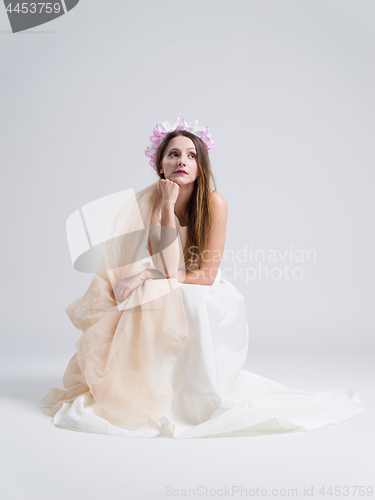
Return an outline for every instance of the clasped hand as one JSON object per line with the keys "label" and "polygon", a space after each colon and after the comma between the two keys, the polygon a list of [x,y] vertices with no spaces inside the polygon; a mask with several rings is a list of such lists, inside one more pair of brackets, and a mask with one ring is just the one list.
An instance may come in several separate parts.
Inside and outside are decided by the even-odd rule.
{"label": "clasped hand", "polygon": [[159,185],[162,193],[162,202],[165,203],[169,203],[170,201],[174,206],[176,202],[179,194],[180,188],[180,186],[175,182],[168,179],[160,179]]}
{"label": "clasped hand", "polygon": [[113,289],[113,292],[116,300],[120,303],[124,301],[130,294],[133,290],[137,288],[144,283],[145,279],[143,273],[139,273],[135,275],[127,278],[121,279],[117,282]]}

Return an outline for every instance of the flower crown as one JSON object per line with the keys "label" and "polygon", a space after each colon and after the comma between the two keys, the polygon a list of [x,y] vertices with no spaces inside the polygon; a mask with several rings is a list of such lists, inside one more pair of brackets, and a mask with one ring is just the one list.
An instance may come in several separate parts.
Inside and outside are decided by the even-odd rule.
{"label": "flower crown", "polygon": [[209,133],[208,132],[208,127],[203,127],[198,125],[198,120],[193,121],[189,126],[182,117],[177,117],[172,126],[166,121],[156,125],[153,130],[153,134],[150,138],[151,144],[145,151],[146,156],[150,158],[149,163],[156,172],[156,161],[157,151],[162,141],[169,132],[176,130],[187,130],[200,138],[205,144],[208,150],[216,146]]}

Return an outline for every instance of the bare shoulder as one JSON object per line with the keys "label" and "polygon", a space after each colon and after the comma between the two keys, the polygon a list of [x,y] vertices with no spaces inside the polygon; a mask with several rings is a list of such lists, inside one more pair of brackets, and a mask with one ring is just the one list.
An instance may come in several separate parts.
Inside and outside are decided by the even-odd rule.
{"label": "bare shoulder", "polygon": [[211,194],[212,206],[214,214],[215,226],[220,227],[225,227],[227,223],[228,215],[228,209],[226,200],[223,195],[214,190]]}
{"label": "bare shoulder", "polygon": [[227,204],[226,200],[223,195],[217,192],[218,191],[213,191],[211,194],[211,198],[213,206],[215,213],[222,214],[226,213],[227,211]]}

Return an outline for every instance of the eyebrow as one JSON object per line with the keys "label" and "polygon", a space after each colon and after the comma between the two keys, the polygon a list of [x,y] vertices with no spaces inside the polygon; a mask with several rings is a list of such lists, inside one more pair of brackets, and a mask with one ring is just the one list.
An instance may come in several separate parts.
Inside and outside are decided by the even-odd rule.
{"label": "eyebrow", "polygon": [[[174,149],[179,150],[179,148],[175,147],[171,148],[167,151],[173,151]],[[186,149],[189,149],[187,150],[191,149],[195,151],[197,149],[194,147],[190,147]]]}

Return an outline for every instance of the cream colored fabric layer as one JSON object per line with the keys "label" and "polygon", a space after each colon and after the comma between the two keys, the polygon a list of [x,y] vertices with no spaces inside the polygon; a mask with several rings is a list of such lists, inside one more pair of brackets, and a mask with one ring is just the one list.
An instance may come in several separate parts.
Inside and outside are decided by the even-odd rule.
{"label": "cream colored fabric layer", "polygon": [[[175,280],[147,280],[119,307],[113,297],[112,286],[119,277],[129,276],[145,267],[152,267],[151,259],[144,258],[145,233],[140,232],[137,241],[138,247],[127,251],[126,244],[135,240],[114,240],[103,252],[100,266],[85,294],[70,304],[66,310],[73,324],[84,332],[76,344],[77,351],[70,361],[63,380],[65,390],[52,388],[40,403],[46,407],[45,414],[53,416],[54,425],[69,429],[131,437],[171,436],[178,438],[191,438],[218,435],[235,435],[239,431],[312,430],[348,420],[363,411],[359,396],[356,392],[314,391],[292,389],[243,369],[248,350],[248,328],[244,298],[230,282],[222,278],[220,269],[213,286],[180,284]],[[129,217],[139,209],[146,227],[155,193],[156,183],[137,194],[135,206],[125,203],[112,226],[111,235],[137,231],[134,220],[128,224]],[[176,216],[176,222],[181,250],[186,239],[186,228],[180,226]],[[132,254],[124,264],[124,255]]]}
{"label": "cream colored fabric layer", "polygon": [[[172,394],[167,382],[170,370],[187,342],[188,336],[188,326],[180,286],[177,279],[148,280],[141,286],[134,290],[123,303],[117,304],[112,289],[119,279],[135,275],[146,268],[155,268],[147,251],[147,239],[152,210],[158,193],[159,183],[157,182],[124,201],[111,223],[94,278],[85,294],[74,301],[67,307],[66,312],[76,328],[82,330],[83,334],[76,344],[77,351],[70,361],[63,379],[65,390],[52,388],[40,403],[49,407],[43,412],[54,416],[64,403],[69,403],[84,394],[94,397],[111,422],[116,425],[125,425],[128,429],[145,430],[152,428],[165,403]],[[180,239],[180,269],[185,269]]]}

